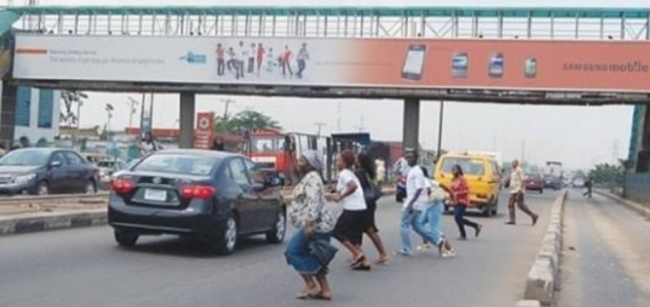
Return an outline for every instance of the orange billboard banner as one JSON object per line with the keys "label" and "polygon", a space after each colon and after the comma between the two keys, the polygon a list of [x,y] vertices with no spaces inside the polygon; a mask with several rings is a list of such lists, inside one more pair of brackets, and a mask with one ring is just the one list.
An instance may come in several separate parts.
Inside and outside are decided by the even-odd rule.
{"label": "orange billboard banner", "polygon": [[580,41],[532,40],[442,39],[270,38],[219,37],[79,36],[67,36],[16,34],[14,74],[15,79],[90,81],[195,84],[259,85],[386,88],[538,90],[618,92],[650,92],[650,41]]}

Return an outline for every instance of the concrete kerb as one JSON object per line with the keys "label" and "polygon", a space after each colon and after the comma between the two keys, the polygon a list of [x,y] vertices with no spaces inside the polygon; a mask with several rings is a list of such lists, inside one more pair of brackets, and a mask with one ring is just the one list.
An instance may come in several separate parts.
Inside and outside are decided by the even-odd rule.
{"label": "concrete kerb", "polygon": [[104,225],[107,223],[107,211],[104,207],[100,209],[94,209],[77,212],[53,213],[41,213],[4,217],[0,217],[0,235],[6,235],[45,231],[70,228]]}
{"label": "concrete kerb", "polygon": [[562,245],[562,235],[563,215],[567,194],[566,190],[554,202],[546,232],[543,237],[540,249],[532,266],[529,272],[528,272],[524,297],[525,301],[520,301],[517,306],[540,306],[539,304],[549,305],[553,303],[555,289],[557,285],[561,249]]}
{"label": "concrete kerb", "polygon": [[637,213],[646,218],[650,218],[650,208],[640,204],[630,201],[618,196],[602,190],[594,190],[594,192],[599,195],[606,197],[620,204]]}

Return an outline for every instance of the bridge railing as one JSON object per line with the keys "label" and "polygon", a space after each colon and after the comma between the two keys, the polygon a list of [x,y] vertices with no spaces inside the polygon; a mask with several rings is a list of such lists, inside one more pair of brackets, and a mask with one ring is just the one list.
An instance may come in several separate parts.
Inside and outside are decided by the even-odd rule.
{"label": "bridge railing", "polygon": [[23,16],[14,26],[19,30],[53,34],[96,35],[153,35],[168,36],[191,35],[209,36],[288,37],[418,38],[484,38],[622,40],[650,40],[650,12],[645,10],[597,10],[555,9],[551,10],[521,9],[405,8],[243,8],[237,9],[224,7],[188,8],[103,8],[99,7],[63,8],[38,7],[34,8],[11,8]]}

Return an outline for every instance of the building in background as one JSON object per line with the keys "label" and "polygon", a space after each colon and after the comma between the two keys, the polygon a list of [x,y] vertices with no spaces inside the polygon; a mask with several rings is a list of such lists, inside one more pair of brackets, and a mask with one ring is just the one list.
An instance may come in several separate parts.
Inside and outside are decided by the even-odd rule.
{"label": "building in background", "polygon": [[[59,91],[47,89],[38,89],[22,86],[17,86],[15,96],[15,107],[14,112],[8,112],[0,118],[0,125],[6,125],[12,121],[8,117],[13,113],[13,135],[4,135],[3,139],[5,143],[19,141],[22,143],[28,143],[32,146],[54,142],[53,141],[59,134],[60,102],[61,95]],[[0,84],[0,94],[4,90]],[[3,144],[7,149],[10,144]],[[0,109],[2,109],[2,102],[0,102]]]}

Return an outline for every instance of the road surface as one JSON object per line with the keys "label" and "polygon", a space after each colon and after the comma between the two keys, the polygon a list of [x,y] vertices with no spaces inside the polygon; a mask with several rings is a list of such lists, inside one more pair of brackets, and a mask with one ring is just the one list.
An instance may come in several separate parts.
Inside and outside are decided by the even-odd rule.
{"label": "road surface", "polygon": [[[284,245],[268,245],[260,238],[245,241],[236,254],[229,257],[212,256],[203,252],[199,244],[170,237],[144,237],[132,251],[123,249],[114,244],[110,227],[96,227],[5,237],[0,239],[0,306],[5,307],[136,306],[140,307],[219,306],[257,307],[262,306],[312,306],[319,303],[294,300],[301,285],[297,275],[287,266],[283,256]],[[541,214],[542,218],[536,227],[531,227],[528,218],[519,213],[521,225],[504,226],[507,194],[501,195],[500,215],[489,219],[475,215],[469,217],[484,224],[484,232],[480,238],[462,242],[452,240],[460,254],[454,259],[440,259],[435,252],[422,252],[412,257],[395,256],[387,266],[373,267],[372,272],[353,272],[346,267],[347,253],[341,251],[332,266],[331,280],[335,297],[330,306],[434,306],[456,307],[479,306],[513,306],[523,295],[525,277],[538,250],[552,203],[559,194],[548,192],[542,195],[531,194],[527,197],[530,206]],[[400,206],[388,198],[380,202],[377,217],[382,236],[391,250],[397,250],[399,243],[398,226]],[[451,239],[459,236],[451,215],[443,216],[443,228]],[[377,257],[368,240],[366,247],[369,258]]]}
{"label": "road surface", "polygon": [[566,205],[565,226],[565,241],[563,254],[562,275],[563,282],[559,296],[560,297],[558,306],[569,307],[587,306],[592,307],[610,307],[614,306],[637,307],[650,307],[650,221],[604,197],[594,195],[592,199],[586,199],[576,192],[572,192]]}

